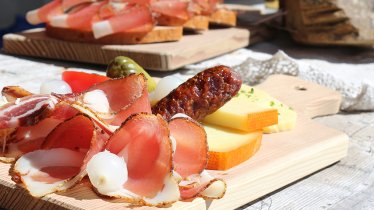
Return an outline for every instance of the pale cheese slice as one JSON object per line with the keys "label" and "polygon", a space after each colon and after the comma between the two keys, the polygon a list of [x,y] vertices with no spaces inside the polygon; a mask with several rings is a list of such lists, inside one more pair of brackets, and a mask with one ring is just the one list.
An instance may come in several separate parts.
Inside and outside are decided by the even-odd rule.
{"label": "pale cheese slice", "polygon": [[215,112],[205,118],[204,122],[217,125],[249,132],[261,129],[266,133],[271,133],[291,130],[295,125],[297,116],[295,111],[290,107],[284,104],[278,100],[272,97],[264,91],[257,88],[251,87],[243,84],[237,95]]}
{"label": "pale cheese slice", "polygon": [[207,138],[209,149],[209,159],[207,169],[218,170],[225,170],[237,165],[247,160],[255,154],[258,150],[261,144],[262,136],[262,132],[261,130],[253,132],[245,132],[217,126],[204,124],[204,128],[207,134]]}
{"label": "pale cheese slice", "polygon": [[262,91],[258,91],[254,88],[244,85],[243,84],[237,95],[229,101],[223,106],[219,109],[205,118],[204,122],[221,126],[240,130],[248,132],[256,131],[268,126],[277,124],[278,120],[278,113],[276,108],[259,103],[264,95]]}

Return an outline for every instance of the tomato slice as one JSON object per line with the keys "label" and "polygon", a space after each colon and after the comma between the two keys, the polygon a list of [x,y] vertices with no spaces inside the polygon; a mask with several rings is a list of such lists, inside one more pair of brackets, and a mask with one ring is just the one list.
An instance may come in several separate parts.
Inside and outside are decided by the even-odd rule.
{"label": "tomato slice", "polygon": [[111,79],[108,77],[96,74],[82,72],[76,71],[64,71],[62,74],[62,79],[69,84],[71,88],[74,93],[79,93],[84,91],[91,87],[92,85]]}

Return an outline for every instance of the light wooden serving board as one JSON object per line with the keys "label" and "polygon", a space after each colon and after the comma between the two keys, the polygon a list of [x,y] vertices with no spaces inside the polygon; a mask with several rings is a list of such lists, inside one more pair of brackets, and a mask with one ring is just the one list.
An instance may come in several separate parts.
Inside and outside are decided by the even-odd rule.
{"label": "light wooden serving board", "polygon": [[81,62],[107,65],[114,57],[121,55],[130,57],[136,61],[143,67],[147,69],[163,71],[169,71],[174,70],[188,64],[197,62],[223,54],[249,45],[249,31],[246,29],[233,28],[213,29],[196,34],[188,34],[183,36],[181,40],[174,42],[128,45],[106,45],[83,43],[65,41],[52,38],[45,35],[44,28],[30,30],[15,34],[7,34],[3,36],[4,52],[12,54],[55,59]]}
{"label": "light wooden serving board", "polygon": [[[298,113],[298,122],[293,131],[264,135],[261,148],[256,155],[249,160],[227,171],[210,171],[216,175],[223,178],[227,183],[227,192],[223,199],[206,202],[200,198],[190,202],[178,202],[169,208],[176,209],[231,209],[239,207],[323,168],[338,161],[346,155],[348,146],[348,136],[341,132],[316,123],[308,118],[321,115],[334,114],[338,111],[341,98],[339,93],[317,85],[288,76],[275,75],[270,77],[266,82],[259,86],[275,97],[294,108]],[[25,190],[12,182],[8,173],[10,165],[0,163],[0,206],[9,209],[87,209],[123,209],[127,208],[142,209],[150,209],[150,207],[133,207],[119,200],[103,199],[99,197],[92,191],[88,182],[84,181],[66,192],[49,195],[41,199],[32,198]]]}

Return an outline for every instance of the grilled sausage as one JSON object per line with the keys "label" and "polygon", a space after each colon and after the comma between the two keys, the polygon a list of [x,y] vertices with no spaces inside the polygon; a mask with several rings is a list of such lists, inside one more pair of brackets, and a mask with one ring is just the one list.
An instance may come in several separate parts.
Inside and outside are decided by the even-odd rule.
{"label": "grilled sausage", "polygon": [[178,113],[183,113],[189,116],[195,120],[200,121],[206,116],[217,110],[233,97],[236,95],[240,88],[242,83],[240,76],[229,67],[221,65],[204,70],[188,80],[175,89],[162,99],[154,106],[152,108],[152,113],[162,115],[166,120],[170,120],[172,116]]}

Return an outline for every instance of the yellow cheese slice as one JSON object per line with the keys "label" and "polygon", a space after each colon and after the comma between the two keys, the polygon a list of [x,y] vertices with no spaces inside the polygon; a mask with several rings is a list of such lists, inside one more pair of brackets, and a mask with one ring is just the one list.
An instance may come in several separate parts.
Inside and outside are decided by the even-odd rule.
{"label": "yellow cheese slice", "polygon": [[215,112],[205,118],[204,122],[217,125],[240,130],[249,132],[261,129],[266,133],[271,133],[291,130],[295,125],[297,116],[295,111],[290,107],[277,100],[264,91],[257,88],[251,87],[243,84],[237,95]]}
{"label": "yellow cheese slice", "polygon": [[246,92],[253,92],[253,94],[250,98],[250,100],[260,106],[270,108],[276,109],[278,113],[278,123],[270,126],[264,127],[263,130],[264,133],[272,133],[285,131],[292,130],[295,126],[297,118],[297,115],[295,111],[290,107],[278,100],[271,96],[267,93],[257,88],[253,88],[249,86],[245,85],[242,85],[241,90],[241,91]]}
{"label": "yellow cheese slice", "polygon": [[204,120],[204,122],[217,125],[240,130],[250,132],[261,129],[268,126],[272,125],[277,124],[278,120],[278,114],[277,110],[273,107],[264,105],[261,102],[262,97],[264,97],[264,91],[257,91],[257,89],[244,85],[242,85],[241,89],[236,96],[215,112],[207,116]]}
{"label": "yellow cheese slice", "polygon": [[258,150],[261,144],[262,136],[262,131],[249,132],[245,132],[217,126],[204,124],[204,128],[207,134],[207,138],[209,147],[209,159],[207,169],[216,170],[226,170],[243,162],[247,160],[255,154]]}

